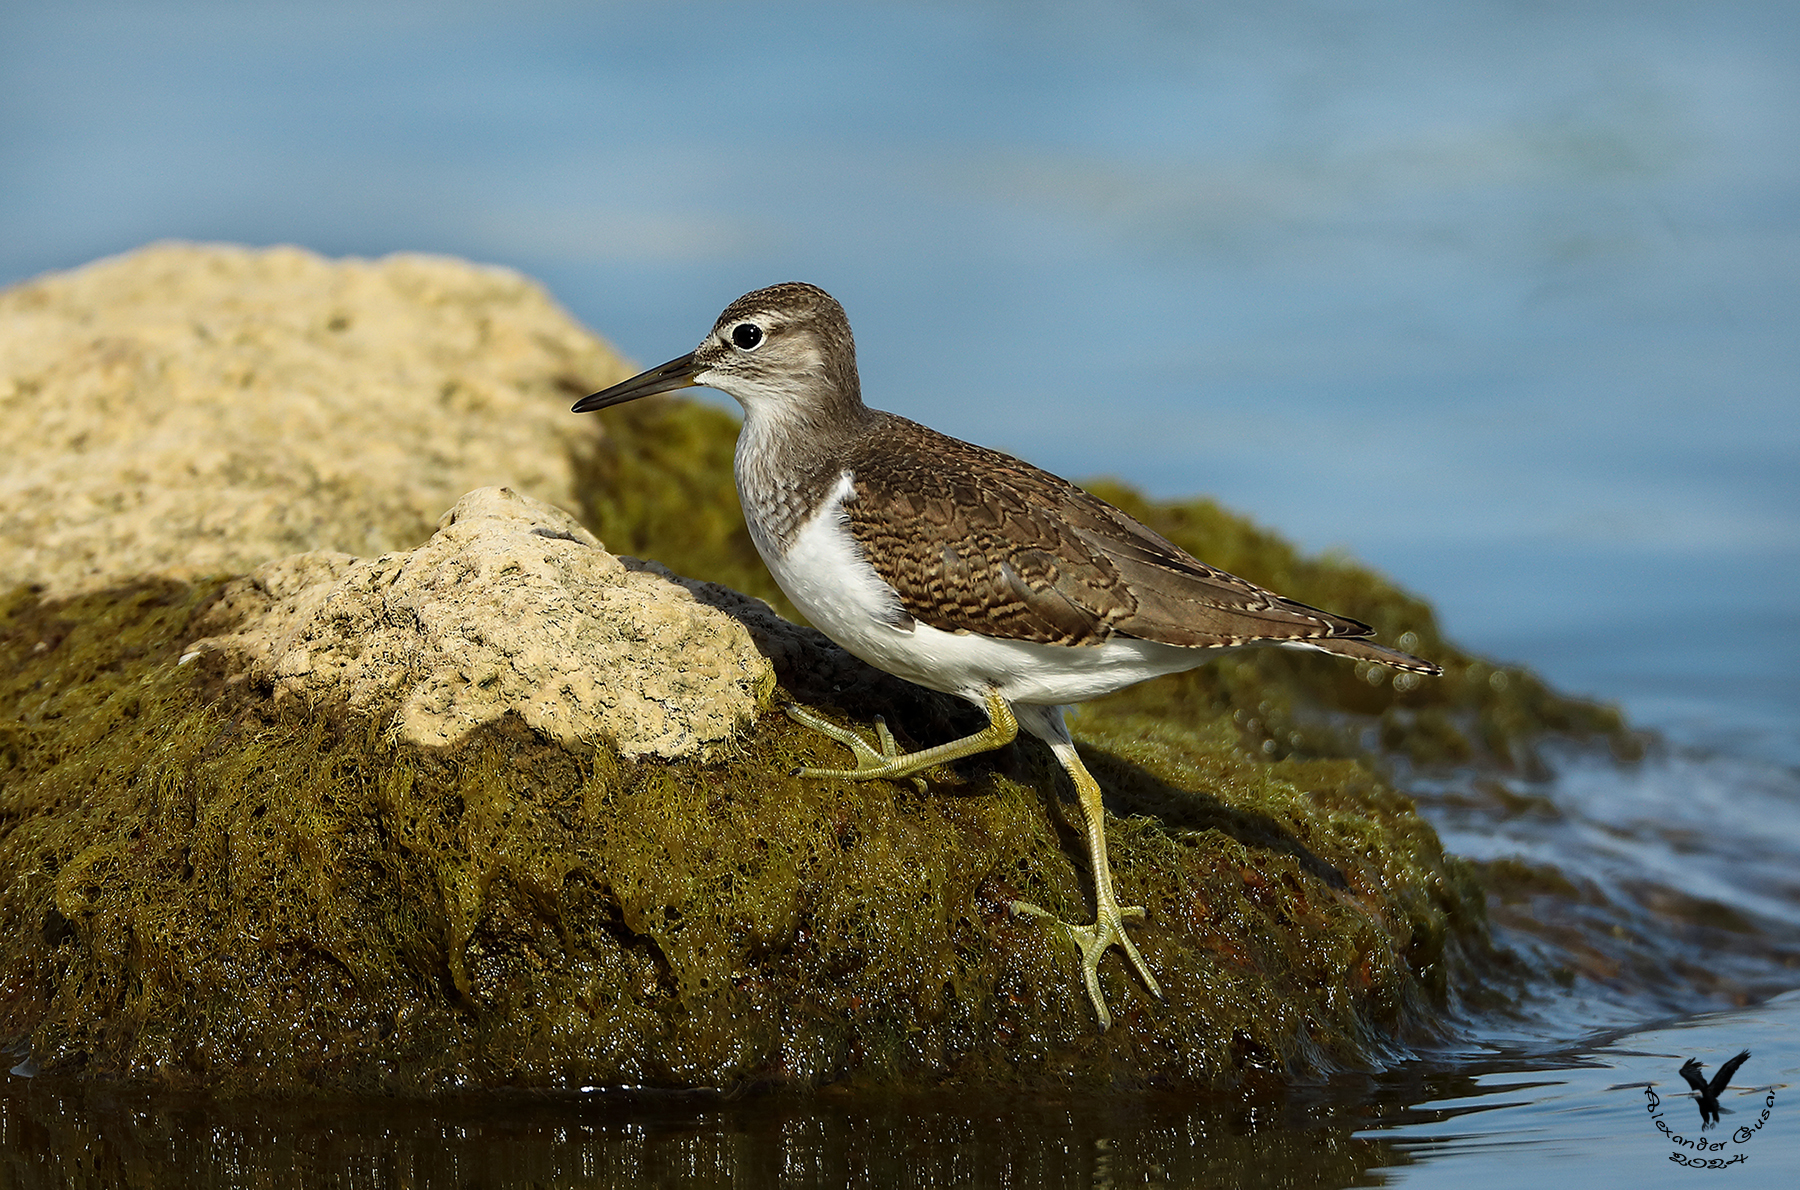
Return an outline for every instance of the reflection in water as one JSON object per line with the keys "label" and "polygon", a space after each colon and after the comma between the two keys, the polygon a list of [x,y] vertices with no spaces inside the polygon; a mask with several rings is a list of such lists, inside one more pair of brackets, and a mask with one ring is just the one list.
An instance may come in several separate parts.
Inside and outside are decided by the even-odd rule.
{"label": "reflection in water", "polygon": [[1800,992],[1751,1008],[1603,1038],[1549,1052],[1473,1050],[1416,1061],[1379,1076],[1349,1076],[1251,1098],[1162,1095],[1050,1102],[960,1093],[892,1098],[871,1093],[740,1100],[637,1092],[568,1096],[489,1096],[421,1102],[229,1103],[16,1078],[0,1082],[0,1187],[353,1187],[363,1190],[434,1186],[525,1187],[689,1186],[1330,1187],[1401,1183],[1411,1186],[1536,1186],[1547,1178],[1579,1178],[1583,1187],[1663,1185],[1673,1148],[1645,1111],[1647,1086],[1679,1129],[1693,1112],[1678,1067],[1691,1055],[1713,1063],[1744,1047],[1753,1053],[1721,1101],[1726,1113],[1718,1140],[1754,1122],[1773,1091],[1772,1125],[1734,1146],[1742,1160],[1734,1188],[1800,1184],[1800,1146],[1791,1143],[1800,1108]]}
{"label": "reflection in water", "polygon": [[1325,1186],[1365,1184],[1365,1171],[1406,1159],[1385,1141],[1355,1138],[1353,1120],[1296,1104],[1199,1103],[1176,1097],[1046,1104],[957,1094],[920,1098],[829,1097],[808,1101],[760,1100],[732,1103],[650,1095],[473,1099],[425,1104],[212,1104],[74,1086],[26,1085],[14,1079],[0,1094],[0,1176],[4,1186],[358,1187],[467,1186],[483,1187],[968,1185],[1025,1187],[1158,1185]]}

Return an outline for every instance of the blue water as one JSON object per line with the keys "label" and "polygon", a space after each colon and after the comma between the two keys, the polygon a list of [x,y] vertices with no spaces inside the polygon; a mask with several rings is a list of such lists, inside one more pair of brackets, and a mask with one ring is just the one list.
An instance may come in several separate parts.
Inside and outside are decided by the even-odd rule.
{"label": "blue water", "polygon": [[[1800,922],[1800,479],[1800,8],[1790,3],[1005,3],[254,3],[0,4],[0,284],[167,237],[298,243],[332,255],[429,250],[511,265],[542,279],[573,312],[647,365],[689,350],[730,297],[778,279],[815,280],[850,309],[870,401],[1073,476],[1118,475],[1162,497],[1209,493],[1314,549],[1344,549],[1435,601],[1452,636],[1471,647],[1537,668],[1565,689],[1615,701],[1669,742],[1639,771],[1569,765],[1539,792],[1564,809],[1558,826],[1425,803],[1454,847],[1477,856],[1524,854],[1617,889],[1682,880],[1782,931]],[[1518,1155],[1408,1126],[1408,1185],[1450,1179],[1478,1159],[1499,1186]],[[1546,1013],[1577,1047],[1644,1012],[1630,992]],[[1506,1143],[1529,1149],[1555,1111],[1629,1112],[1574,1078]],[[1788,1008],[1767,1071],[1800,1068]],[[1708,1175],[1751,1186],[1749,1167]],[[1793,1147],[1800,1101],[1784,1115]]]}
{"label": "blue water", "polygon": [[[1471,1186],[1536,1190],[1548,1184],[1627,1190],[1714,1178],[1731,1187],[1791,1187],[1800,1183],[1800,1110],[1795,1090],[1800,1077],[1794,1034],[1800,1026],[1800,995],[1787,995],[1748,1011],[1714,1014],[1596,1038],[1557,1054],[1533,1056],[1528,1062],[1497,1055],[1459,1086],[1443,1083],[1426,1103],[1385,1105],[1378,1099],[1359,1135],[1393,1147],[1412,1163],[1384,1171],[1387,1182],[1415,1188]],[[1722,1101],[1720,1125],[1703,1133],[1696,1105],[1675,1071],[1687,1057],[1701,1056],[1708,1072],[1742,1048],[1762,1057],[1758,1073],[1748,1061]],[[1673,1162],[1672,1157],[1730,1163],[1711,1170]]]}

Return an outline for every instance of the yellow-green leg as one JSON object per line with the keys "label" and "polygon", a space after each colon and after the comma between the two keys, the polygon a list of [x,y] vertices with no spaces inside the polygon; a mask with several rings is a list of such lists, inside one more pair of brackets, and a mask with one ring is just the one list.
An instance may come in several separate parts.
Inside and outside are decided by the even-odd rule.
{"label": "yellow-green leg", "polygon": [[856,732],[838,726],[804,708],[791,704],[784,708],[790,717],[851,748],[858,761],[854,770],[797,768],[794,775],[858,780],[908,778],[934,766],[1005,746],[1017,736],[1018,724],[1010,704],[995,691],[988,692],[985,703],[990,722],[983,730],[954,741],[910,753],[900,754],[883,718],[875,719],[880,748],[871,745]]}
{"label": "yellow-green leg", "polygon": [[[1043,724],[1033,723],[1032,732],[1046,738],[1058,760],[1075,781],[1096,893],[1096,923],[1077,927],[1035,905],[1015,900],[1008,906],[1018,915],[1048,920],[1062,927],[1081,950],[1083,981],[1104,1032],[1112,1020],[1099,985],[1098,964],[1110,946],[1119,946],[1150,992],[1160,999],[1163,993],[1137,948],[1124,931],[1124,921],[1144,918],[1142,906],[1120,906],[1115,893],[1106,844],[1101,790],[1082,764],[1062,722],[1061,709],[1031,707]],[[797,768],[795,775],[856,780],[909,778],[922,785],[917,774],[928,768],[1004,746],[1018,736],[1019,722],[1011,705],[994,690],[984,700],[990,721],[985,729],[958,740],[910,753],[901,753],[882,718],[875,719],[878,747],[855,732],[838,726],[804,708],[791,704],[785,708],[790,717],[849,747],[858,759],[856,769]]]}
{"label": "yellow-green leg", "polygon": [[1063,927],[1081,950],[1083,979],[1102,1031],[1109,1027],[1112,1019],[1099,985],[1098,966],[1107,949],[1118,944],[1150,992],[1160,1000],[1163,994],[1139,951],[1124,931],[1125,919],[1138,920],[1146,915],[1142,906],[1120,906],[1115,892],[1107,850],[1101,790],[1082,764],[1071,741],[1051,741],[1052,751],[1074,781],[1084,822],[1084,833],[1095,883],[1096,923],[1088,926],[1076,926],[1031,903],[1012,901],[1009,908],[1020,915],[1049,920]]}

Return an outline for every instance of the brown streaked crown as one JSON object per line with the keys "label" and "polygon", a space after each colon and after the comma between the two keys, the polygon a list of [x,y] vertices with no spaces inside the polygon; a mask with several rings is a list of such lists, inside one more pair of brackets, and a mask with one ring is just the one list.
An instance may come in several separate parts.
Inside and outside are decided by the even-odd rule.
{"label": "brown streaked crown", "polygon": [[[844,308],[824,290],[804,282],[787,282],[750,292],[732,302],[720,315],[708,337],[695,352],[696,362],[712,375],[705,381],[739,399],[750,413],[758,389],[775,383],[803,396],[806,408],[823,411],[862,407],[853,336]],[[734,329],[747,324],[756,327],[764,339],[749,351],[733,340]]]}

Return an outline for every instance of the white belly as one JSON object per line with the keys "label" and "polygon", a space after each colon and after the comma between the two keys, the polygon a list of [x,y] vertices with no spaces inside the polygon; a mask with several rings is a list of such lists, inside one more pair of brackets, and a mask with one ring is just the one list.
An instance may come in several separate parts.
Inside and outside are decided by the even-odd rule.
{"label": "white belly", "polygon": [[897,593],[870,566],[848,529],[840,507],[853,488],[847,472],[825,500],[819,513],[795,535],[786,553],[780,557],[752,517],[751,535],[777,583],[812,624],[852,654],[874,666],[928,688],[959,695],[981,706],[990,688],[1012,703],[1055,706],[1084,701],[1151,677],[1193,668],[1223,650],[1191,649],[1126,638],[1083,647],[1036,644],[942,631],[917,621],[906,623]]}

